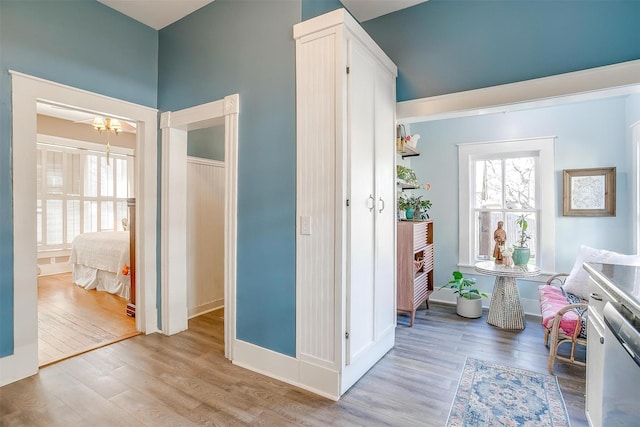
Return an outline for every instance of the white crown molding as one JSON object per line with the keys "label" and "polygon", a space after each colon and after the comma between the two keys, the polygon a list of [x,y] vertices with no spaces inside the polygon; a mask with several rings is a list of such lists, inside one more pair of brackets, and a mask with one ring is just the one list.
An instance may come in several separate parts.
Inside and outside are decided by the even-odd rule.
{"label": "white crown molding", "polygon": [[412,123],[431,120],[435,120],[550,106],[568,102],[576,102],[640,92],[640,60],[636,60],[612,65],[497,86],[437,96],[398,102],[396,110],[398,123]]}

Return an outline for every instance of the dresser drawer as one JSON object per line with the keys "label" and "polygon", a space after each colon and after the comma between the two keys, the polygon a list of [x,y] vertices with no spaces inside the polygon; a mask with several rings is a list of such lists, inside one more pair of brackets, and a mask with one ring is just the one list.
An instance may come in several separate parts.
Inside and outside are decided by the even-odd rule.
{"label": "dresser drawer", "polygon": [[428,230],[427,224],[428,223],[424,222],[413,223],[413,225],[414,250],[418,250],[422,248],[427,244],[428,240],[428,234],[427,236]]}

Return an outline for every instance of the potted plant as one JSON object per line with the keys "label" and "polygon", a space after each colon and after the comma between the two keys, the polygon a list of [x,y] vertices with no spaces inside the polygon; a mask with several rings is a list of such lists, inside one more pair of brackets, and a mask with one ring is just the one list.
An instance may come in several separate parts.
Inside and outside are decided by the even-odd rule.
{"label": "potted plant", "polygon": [[412,208],[410,204],[409,205],[408,197],[405,193],[401,193],[398,198],[397,201],[398,217],[401,219],[412,219],[413,217],[411,214],[411,218],[408,217],[409,211]]}
{"label": "potted plant", "polygon": [[419,187],[420,185],[414,170],[410,168],[400,165],[396,165],[397,175],[397,179],[398,179],[407,184],[414,187]]}
{"label": "potted plant", "polygon": [[432,204],[429,200],[422,200],[422,196],[413,196],[409,198],[409,202],[414,211],[413,212],[413,217],[416,219],[429,218],[427,212],[431,208]]}
{"label": "potted plant", "polygon": [[398,198],[397,205],[399,210],[404,211],[407,219],[419,219],[423,218],[423,213],[426,218],[428,218],[426,211],[431,208],[432,203],[428,200],[422,200],[422,196],[417,196],[409,195],[402,193]]}
{"label": "potted plant", "polygon": [[476,278],[465,278],[462,273],[458,271],[452,272],[453,279],[439,288],[450,288],[454,290],[454,294],[458,294],[457,299],[457,314],[463,317],[470,318],[479,318],[482,314],[482,297],[489,297],[486,293],[479,291],[475,286],[476,282]]}
{"label": "potted plant", "polygon": [[517,218],[516,223],[519,226],[518,239],[515,246],[514,244],[514,249],[512,257],[515,265],[527,265],[530,258],[530,250],[527,243],[531,236],[527,233],[528,225],[526,214],[522,214]]}

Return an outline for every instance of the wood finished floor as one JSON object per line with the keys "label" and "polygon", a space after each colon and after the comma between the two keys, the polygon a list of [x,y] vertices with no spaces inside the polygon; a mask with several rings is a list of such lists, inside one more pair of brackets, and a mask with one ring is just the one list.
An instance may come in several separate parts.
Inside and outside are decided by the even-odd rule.
{"label": "wood finished floor", "polygon": [[126,315],[126,300],[116,295],[96,290],[86,290],[72,283],[71,273],[38,277],[38,358],[40,367],[136,335],[135,319]]}
{"label": "wood finished floor", "polygon": [[[190,320],[189,330],[170,337],[158,334],[139,336],[104,347],[45,368],[37,375],[0,388],[0,426],[176,426],[199,425],[237,426],[248,425],[287,426],[444,426],[467,356],[546,373],[547,351],[542,342],[543,331],[537,319],[527,319],[527,329],[519,332],[498,330],[486,324],[486,310],[482,319],[472,320],[457,317],[454,307],[432,303],[430,309],[417,311],[415,327],[408,328],[408,316],[399,315],[396,346],[336,403],[292,386],[233,365],[223,357],[223,321],[216,311]],[[556,371],[573,427],[585,426],[584,408],[585,368],[556,362]]]}

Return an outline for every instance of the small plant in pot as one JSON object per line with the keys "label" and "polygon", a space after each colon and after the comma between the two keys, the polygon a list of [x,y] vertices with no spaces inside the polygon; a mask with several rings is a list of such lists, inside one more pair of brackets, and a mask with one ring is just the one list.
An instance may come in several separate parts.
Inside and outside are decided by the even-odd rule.
{"label": "small plant in pot", "polygon": [[429,217],[427,211],[431,208],[432,204],[429,200],[422,200],[422,196],[411,196],[408,198],[408,202],[413,210],[413,219],[428,219]]}
{"label": "small plant in pot", "polygon": [[406,183],[415,187],[419,187],[420,185],[414,170],[410,168],[400,165],[396,165],[397,178]]}
{"label": "small plant in pot", "polygon": [[514,264],[520,266],[527,265],[530,258],[530,250],[527,243],[532,237],[527,233],[528,225],[526,214],[522,214],[517,218],[516,223],[519,227],[518,238],[516,245],[514,245],[514,251],[512,256]]}
{"label": "small plant in pot", "polygon": [[489,297],[486,293],[479,291],[476,287],[476,278],[465,278],[460,271],[455,271],[452,273],[453,279],[440,287],[440,289],[447,288],[453,289],[454,294],[458,294],[457,299],[457,314],[463,317],[472,318],[479,318],[482,314],[482,297]]}

